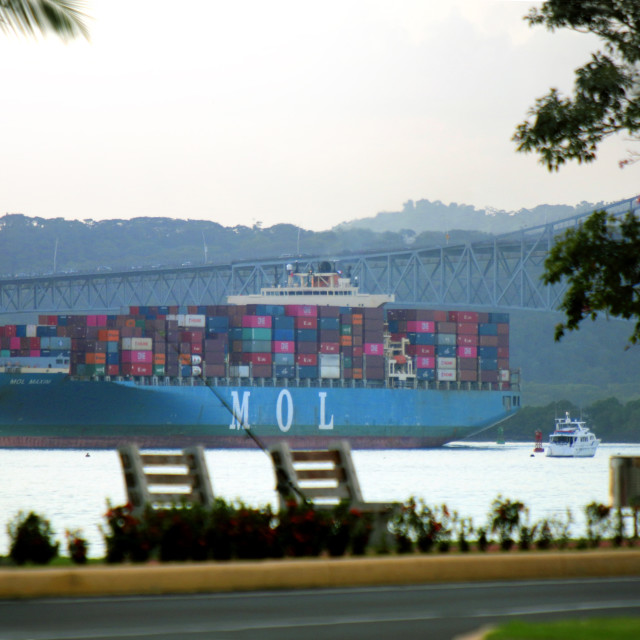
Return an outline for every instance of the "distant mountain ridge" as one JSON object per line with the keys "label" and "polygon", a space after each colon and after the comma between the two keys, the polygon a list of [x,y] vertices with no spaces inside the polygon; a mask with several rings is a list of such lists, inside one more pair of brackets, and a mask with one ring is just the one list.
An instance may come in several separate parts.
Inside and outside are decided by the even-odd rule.
{"label": "distant mountain ridge", "polygon": [[417,201],[409,200],[404,204],[401,211],[391,212],[381,212],[372,217],[362,218],[337,225],[334,230],[344,230],[364,228],[374,232],[399,232],[403,230],[410,230],[417,234],[427,231],[436,232],[445,232],[453,230],[471,230],[494,234],[499,234],[544,224],[601,208],[608,204],[602,202],[595,204],[582,202],[574,206],[562,205],[540,205],[535,208],[509,212],[492,208],[478,209],[471,205],[454,203],[446,204],[438,200],[432,201],[422,199]]}

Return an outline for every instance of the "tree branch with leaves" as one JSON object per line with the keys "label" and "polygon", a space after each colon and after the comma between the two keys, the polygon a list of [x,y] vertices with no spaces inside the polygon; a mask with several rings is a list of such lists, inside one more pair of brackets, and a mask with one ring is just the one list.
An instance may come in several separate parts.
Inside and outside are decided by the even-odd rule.
{"label": "tree branch with leaves", "polygon": [[542,279],[545,284],[556,284],[567,278],[568,286],[559,308],[565,313],[566,321],[556,326],[555,339],[559,340],[566,330],[576,330],[582,320],[588,317],[595,321],[599,313],[625,319],[637,319],[629,341],[636,344],[640,339],[640,264],[638,250],[640,246],[640,222],[632,211],[620,219],[600,210],[591,215],[578,227],[566,231],[562,239],[553,246],[544,263],[545,269]]}
{"label": "tree branch with leaves", "polygon": [[577,32],[596,34],[603,42],[603,50],[595,52],[587,63],[576,70],[573,96],[566,97],[553,87],[546,96],[537,99],[526,120],[518,126],[513,137],[519,152],[538,152],[541,162],[552,172],[568,161],[589,162],[595,160],[598,145],[608,136],[623,130],[633,135],[640,130],[640,75],[637,67],[640,62],[640,1],[630,0],[548,0],[539,8],[533,8],[525,18],[531,26],[544,25],[551,31],[567,28]]}

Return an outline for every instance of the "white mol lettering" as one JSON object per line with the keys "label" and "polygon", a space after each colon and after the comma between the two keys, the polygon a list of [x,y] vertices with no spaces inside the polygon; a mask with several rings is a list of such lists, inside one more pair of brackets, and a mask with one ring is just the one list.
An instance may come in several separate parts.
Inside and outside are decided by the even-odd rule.
{"label": "white mol lettering", "polygon": [[13,377],[10,381],[10,384],[24,384],[24,379],[14,379]]}
{"label": "white mol lettering", "polygon": [[327,392],[319,392],[320,404],[320,420],[319,429],[329,430],[333,430],[333,413],[331,416],[330,422],[326,424],[326,400]]}
{"label": "white mol lettering", "polygon": [[[276,414],[278,425],[281,431],[286,432],[290,429],[293,418],[293,403],[291,393],[284,388],[280,393],[277,400]],[[283,422],[282,410],[283,398],[286,398],[287,406],[287,418],[286,422]]]}
{"label": "white mol lettering", "polygon": [[249,408],[249,402],[250,392],[246,391],[243,394],[242,405],[240,405],[237,391],[232,391],[231,394],[233,399],[232,414],[232,421],[229,427],[231,429],[249,429],[250,427],[248,420]]}

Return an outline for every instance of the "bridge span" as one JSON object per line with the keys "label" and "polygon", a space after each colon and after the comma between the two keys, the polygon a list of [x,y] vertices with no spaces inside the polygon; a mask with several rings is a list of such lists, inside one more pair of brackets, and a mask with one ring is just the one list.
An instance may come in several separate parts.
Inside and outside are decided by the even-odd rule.
{"label": "bridge span", "polygon": [[[456,307],[504,310],[555,310],[563,295],[566,285],[544,286],[540,279],[546,257],[557,236],[568,228],[577,226],[589,214],[581,214],[569,218],[496,236],[492,240],[463,244],[414,248],[398,251],[337,255],[300,256],[297,261],[299,270],[305,271],[325,260],[333,262],[344,272],[350,272],[362,291],[369,293],[393,293],[399,305],[452,308]],[[276,259],[228,264],[207,264],[184,267],[34,276],[0,280],[0,314],[48,313],[55,314],[89,312],[115,313],[134,305],[204,305],[223,304],[229,294],[257,293],[261,287],[286,284],[286,266],[293,258]],[[640,209],[639,198],[632,198],[604,207],[616,217]]]}

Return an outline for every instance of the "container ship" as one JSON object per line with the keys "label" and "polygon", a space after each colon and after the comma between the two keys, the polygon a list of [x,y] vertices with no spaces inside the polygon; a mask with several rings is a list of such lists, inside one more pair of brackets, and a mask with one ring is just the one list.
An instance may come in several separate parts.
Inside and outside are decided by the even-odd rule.
{"label": "container ship", "polygon": [[37,324],[10,324],[0,327],[0,447],[112,448],[129,441],[148,448],[177,448],[197,444],[212,448],[241,448],[285,438],[295,447],[327,446],[334,439],[348,439],[352,447],[362,449],[435,447],[470,436],[507,418],[520,408],[519,373],[509,367],[509,314],[394,307],[392,296],[362,294],[349,278],[323,264],[317,272],[297,273],[289,264],[287,285],[263,288],[259,294],[229,297],[225,305],[187,306],[133,306],[115,315],[39,315]]}

